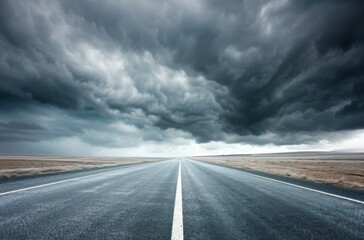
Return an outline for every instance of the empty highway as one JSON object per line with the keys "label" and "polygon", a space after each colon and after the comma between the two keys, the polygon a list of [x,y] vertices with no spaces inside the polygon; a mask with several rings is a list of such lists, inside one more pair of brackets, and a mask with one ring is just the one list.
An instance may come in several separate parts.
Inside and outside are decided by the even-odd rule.
{"label": "empty highway", "polygon": [[0,239],[291,239],[364,239],[364,198],[362,193],[266,175],[261,175],[195,161],[183,158],[171,160],[92,170],[6,180],[0,180]]}

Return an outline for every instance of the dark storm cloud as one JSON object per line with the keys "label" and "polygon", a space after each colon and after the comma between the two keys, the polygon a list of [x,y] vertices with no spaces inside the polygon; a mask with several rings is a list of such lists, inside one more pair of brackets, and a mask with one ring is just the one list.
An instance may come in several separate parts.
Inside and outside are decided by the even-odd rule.
{"label": "dark storm cloud", "polygon": [[0,121],[1,141],[12,139],[20,141],[42,140],[75,136],[90,144],[114,147],[137,145],[144,141],[167,141],[175,136],[193,139],[199,142],[219,141],[234,142],[241,141],[254,144],[293,144],[320,140],[322,136],[342,130],[362,129],[364,124],[364,4],[360,1],[200,1],[84,1],[18,1],[0,2]]}

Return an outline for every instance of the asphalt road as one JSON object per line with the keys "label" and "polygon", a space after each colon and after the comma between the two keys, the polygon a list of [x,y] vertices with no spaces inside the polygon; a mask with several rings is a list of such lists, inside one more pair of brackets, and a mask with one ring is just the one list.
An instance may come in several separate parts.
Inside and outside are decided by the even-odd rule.
{"label": "asphalt road", "polygon": [[189,239],[364,239],[364,205],[362,192],[345,191],[333,188],[316,186],[287,179],[260,176],[234,169],[183,159],[176,159],[167,161],[52,175],[6,180],[0,181],[0,239],[171,239],[171,237]]}

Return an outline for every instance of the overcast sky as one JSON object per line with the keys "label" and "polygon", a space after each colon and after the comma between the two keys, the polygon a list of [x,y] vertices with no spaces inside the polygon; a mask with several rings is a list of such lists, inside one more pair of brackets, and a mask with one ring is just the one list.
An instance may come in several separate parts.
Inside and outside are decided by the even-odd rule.
{"label": "overcast sky", "polygon": [[179,0],[173,1],[99,0],[2,0],[0,4],[0,152],[69,154],[76,155],[166,155],[223,154],[256,152],[319,150],[364,150],[364,1],[318,0],[275,1],[255,0]]}

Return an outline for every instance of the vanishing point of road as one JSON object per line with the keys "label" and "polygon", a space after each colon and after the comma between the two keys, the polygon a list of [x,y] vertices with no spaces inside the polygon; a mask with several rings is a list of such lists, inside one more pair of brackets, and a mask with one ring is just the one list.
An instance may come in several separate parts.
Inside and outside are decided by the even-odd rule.
{"label": "vanishing point of road", "polygon": [[199,162],[184,158],[171,160],[83,171],[5,180],[0,180],[0,239],[164,239],[321,239],[364,239],[364,196],[363,192],[340,189],[302,181],[245,171]]}

